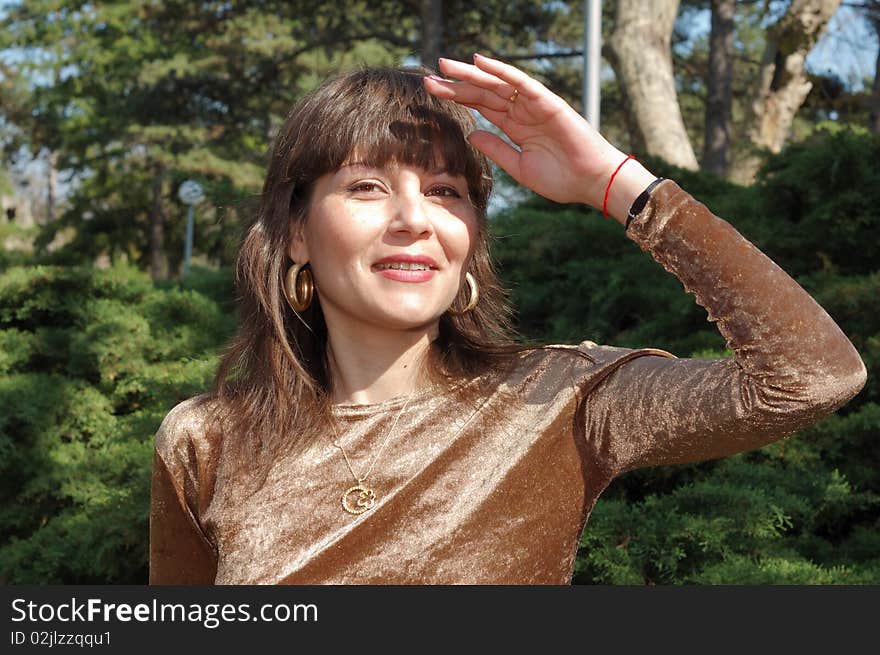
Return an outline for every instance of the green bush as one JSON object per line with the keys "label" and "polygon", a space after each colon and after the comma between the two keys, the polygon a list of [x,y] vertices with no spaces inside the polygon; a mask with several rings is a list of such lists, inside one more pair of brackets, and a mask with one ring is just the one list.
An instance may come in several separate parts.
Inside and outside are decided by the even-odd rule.
{"label": "green bush", "polygon": [[32,355],[34,347],[34,335],[14,328],[0,331],[0,374],[18,370],[23,370],[27,365]]}
{"label": "green bush", "polygon": [[[169,284],[157,289],[146,274],[124,266],[103,270],[72,267],[12,267],[0,275],[0,485],[4,501],[0,510],[0,578],[7,583],[145,583],[147,576],[149,485],[153,434],[172,405],[205,389],[217,365],[216,352],[233,327],[229,313],[217,301],[196,291]],[[220,290],[230,279],[228,272],[214,273],[215,282],[203,271],[203,286]]]}
{"label": "green bush", "polygon": [[141,368],[153,342],[149,322],[142,315],[133,312],[129,304],[113,299],[98,299],[86,303],[83,309],[83,327],[71,337],[68,372],[71,376],[84,379],[109,389],[114,381]]}
{"label": "green bush", "polygon": [[842,474],[817,467],[790,466],[781,462],[759,464],[743,454],[720,461],[709,475],[697,481],[679,485],[665,494],[652,494],[637,503],[621,499],[606,499],[597,503],[591,523],[582,536],[574,579],[574,583],[639,584],[775,583],[780,584],[839,583],[867,582],[880,564],[880,551],[870,549],[877,543],[877,532],[864,526],[848,535],[839,530],[864,511],[876,517],[880,502],[880,496],[855,490]]}
{"label": "green bush", "polygon": [[880,211],[880,169],[870,163],[880,160],[880,137],[845,128],[841,129],[821,129],[803,141],[792,145],[781,154],[771,158],[762,171],[760,184],[766,207],[764,214],[770,227],[774,253],[785,270],[797,275],[828,267],[845,274],[868,274],[876,271],[880,255]]}

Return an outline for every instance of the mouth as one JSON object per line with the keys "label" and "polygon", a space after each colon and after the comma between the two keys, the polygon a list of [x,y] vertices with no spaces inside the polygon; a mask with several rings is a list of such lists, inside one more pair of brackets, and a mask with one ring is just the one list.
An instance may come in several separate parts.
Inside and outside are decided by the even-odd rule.
{"label": "mouth", "polygon": [[417,272],[435,271],[439,269],[437,262],[428,256],[403,253],[386,257],[379,260],[371,266],[373,272],[392,271]]}
{"label": "mouth", "polygon": [[434,276],[439,267],[434,260],[428,257],[419,255],[398,255],[385,258],[372,265],[372,270],[385,278],[399,282],[412,283],[420,283],[430,281]]}
{"label": "mouth", "polygon": [[416,271],[421,271],[436,270],[436,269],[424,264],[418,264],[407,262],[391,262],[387,263],[376,264],[372,267],[374,271],[389,270]]}

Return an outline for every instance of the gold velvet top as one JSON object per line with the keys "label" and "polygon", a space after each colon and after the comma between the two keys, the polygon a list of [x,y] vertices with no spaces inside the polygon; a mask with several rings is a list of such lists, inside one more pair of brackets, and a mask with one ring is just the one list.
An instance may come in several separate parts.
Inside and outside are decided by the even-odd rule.
{"label": "gold velvet top", "polygon": [[[245,494],[202,428],[202,415],[190,399],[173,408],[156,433],[150,520],[150,583],[155,584],[570,584],[578,540],[597,498],[615,476],[637,467],[701,461],[757,448],[809,425],[843,405],[864,386],[867,371],[855,348],[827,313],[774,262],[670,180],[661,182],[626,234],[678,279],[708,313],[735,354],[733,359],[682,359],[656,348],[628,349],[584,341],[576,346],[552,346],[519,354],[517,365],[475,405],[464,405],[456,396],[425,393],[411,398],[367,480],[377,493],[376,506],[359,516],[343,512],[339,497],[355,483],[330,432],[297,456],[278,459],[258,493]],[[336,406],[341,425],[340,441],[358,473],[363,472],[393,423],[405,399],[392,399],[378,404]]]}

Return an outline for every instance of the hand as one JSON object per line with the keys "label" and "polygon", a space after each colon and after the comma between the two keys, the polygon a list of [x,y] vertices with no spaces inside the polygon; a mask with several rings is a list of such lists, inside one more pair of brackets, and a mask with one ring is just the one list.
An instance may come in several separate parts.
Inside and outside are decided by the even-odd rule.
{"label": "hand", "polygon": [[[511,146],[495,134],[479,130],[468,136],[470,143],[495,162],[519,183],[556,202],[582,202],[601,209],[610,176],[627,156],[612,145],[562,99],[539,82],[513,66],[476,54],[473,65],[449,59],[439,59],[441,73],[460,81],[445,80],[437,76],[425,77],[425,90],[441,98],[450,99],[477,111],[506,134],[519,149]],[[655,178],[636,161],[626,163],[615,178],[608,201],[609,213],[622,222],[634,198]]]}

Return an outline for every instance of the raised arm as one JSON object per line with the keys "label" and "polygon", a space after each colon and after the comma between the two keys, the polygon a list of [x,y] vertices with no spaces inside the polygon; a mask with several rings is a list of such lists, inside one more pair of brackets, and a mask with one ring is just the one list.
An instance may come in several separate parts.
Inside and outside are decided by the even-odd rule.
{"label": "raised arm", "polygon": [[789,275],[727,223],[668,179],[653,191],[645,207],[632,222],[626,234],[683,283],[685,290],[695,295],[734,352],[734,359],[675,359],[647,356],[624,363],[591,391],[585,406],[586,433],[600,461],[612,475],[641,466],[702,461],[756,448],[803,428],[842,406],[864,386],[867,371],[855,348],[829,315]]}
{"label": "raised arm", "polygon": [[[734,353],[734,359],[675,359],[648,355],[627,361],[590,390],[583,404],[587,440],[595,450],[595,461],[609,476],[641,466],[699,461],[755,448],[805,427],[844,404],[864,386],[867,371],[857,352],[833,320],[795,281],[726,222],[716,216],[669,180],[656,185],[646,204],[631,222],[626,234],[680,280],[717,325]],[[510,138],[515,147],[490,133],[479,131],[469,136],[470,142],[506,170],[515,180],[554,201],[584,203],[603,209],[623,225],[634,201],[655,179],[641,164],[627,159],[560,98],[515,67],[484,57],[475,57],[474,65],[441,59],[440,70],[458,81],[426,77],[426,90],[476,109]]]}

